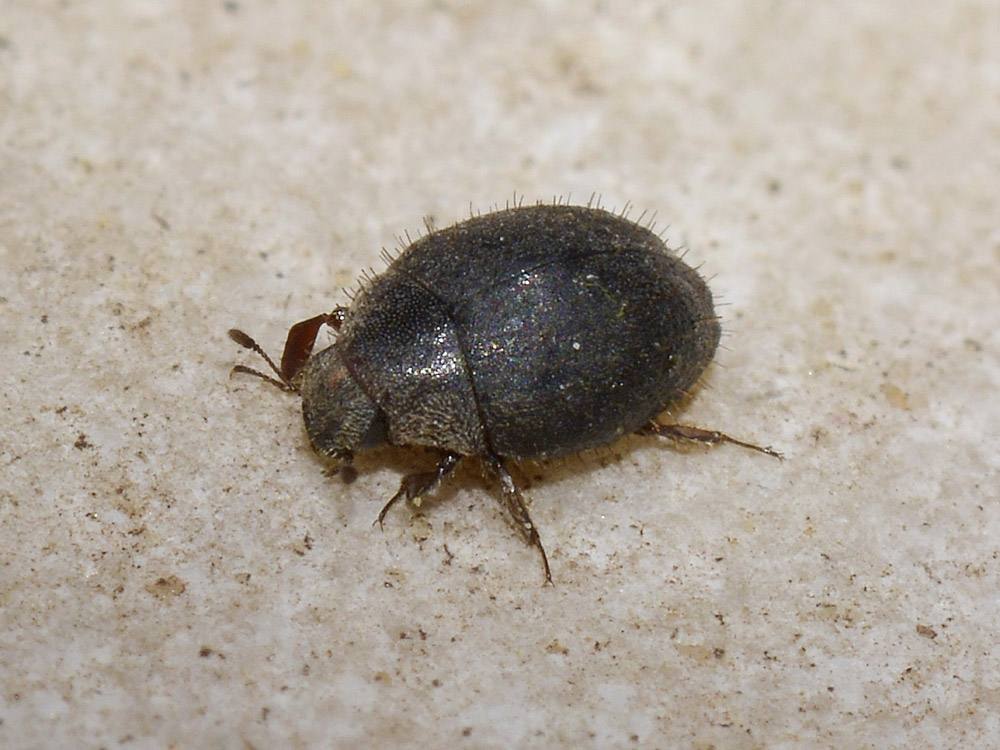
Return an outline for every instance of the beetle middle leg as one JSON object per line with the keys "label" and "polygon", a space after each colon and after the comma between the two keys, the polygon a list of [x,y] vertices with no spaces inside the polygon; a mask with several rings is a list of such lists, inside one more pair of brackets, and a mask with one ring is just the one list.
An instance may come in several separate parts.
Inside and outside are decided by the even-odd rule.
{"label": "beetle middle leg", "polygon": [[548,560],[537,530],[524,503],[523,498],[513,479],[499,457],[483,457],[483,461],[486,468],[499,479],[505,504],[508,511],[527,542],[538,549],[542,559],[546,581],[550,585],[552,581]]}
{"label": "beetle middle leg", "polygon": [[648,424],[638,429],[635,434],[642,435],[655,435],[679,442],[695,442],[710,445],[725,443],[729,443],[766,454],[783,461],[783,455],[769,446],[760,446],[734,438],[719,431],[705,429],[687,425],[674,424],[666,425],[651,420]]}
{"label": "beetle middle leg", "polygon": [[373,525],[377,524],[382,528],[384,519],[392,506],[405,497],[407,501],[411,501],[434,490],[444,478],[453,473],[462,459],[460,455],[448,452],[434,471],[409,474],[403,477],[399,489],[383,507]]}

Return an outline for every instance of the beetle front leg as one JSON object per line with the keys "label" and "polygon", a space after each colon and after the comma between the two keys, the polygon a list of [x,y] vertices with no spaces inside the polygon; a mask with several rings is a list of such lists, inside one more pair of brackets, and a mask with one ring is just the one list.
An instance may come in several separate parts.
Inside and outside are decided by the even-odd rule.
{"label": "beetle front leg", "polygon": [[694,442],[711,445],[723,443],[729,443],[766,454],[783,461],[783,455],[769,446],[764,447],[742,441],[718,431],[705,429],[692,426],[675,424],[666,425],[652,421],[635,432],[640,435],[655,435],[679,442]]}
{"label": "beetle front leg", "polygon": [[377,524],[382,528],[384,519],[393,505],[403,498],[410,502],[434,490],[444,478],[452,474],[463,458],[457,454],[449,453],[440,462],[435,471],[410,474],[403,477],[399,489],[383,507],[373,525]]}
{"label": "beetle front leg", "polygon": [[524,503],[523,498],[513,479],[499,457],[483,457],[484,465],[500,482],[505,505],[508,511],[527,542],[538,549],[542,559],[546,581],[551,585],[552,579],[546,553],[542,544],[537,530]]}

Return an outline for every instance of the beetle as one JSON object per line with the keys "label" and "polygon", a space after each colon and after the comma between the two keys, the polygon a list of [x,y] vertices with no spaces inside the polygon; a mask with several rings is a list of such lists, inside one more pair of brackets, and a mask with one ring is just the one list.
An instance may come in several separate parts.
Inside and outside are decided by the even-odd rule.
{"label": "beetle", "polygon": [[[433,490],[468,457],[476,457],[499,483],[506,510],[528,543],[539,551],[547,583],[552,581],[547,556],[520,490],[507,467],[512,461],[549,459],[605,446],[630,433],[708,444],[730,443],[780,458],[779,452],[731,437],[719,431],[655,421],[658,415],[687,397],[716,352],[721,330],[707,283],[648,227],[598,207],[558,204],[514,205],[428,233],[402,250],[382,274],[364,280],[351,305],[298,322],[289,329],[280,365],[275,364],[254,339],[236,328],[228,332],[233,341],[263,357],[277,378],[239,364],[232,371],[257,376],[301,397],[306,432],[315,450],[346,468],[355,454],[385,444],[427,446],[442,454],[435,471],[408,473],[375,519],[380,526],[391,507],[403,498],[412,502]],[[337,331],[335,343],[313,355],[314,341],[323,325]]]}

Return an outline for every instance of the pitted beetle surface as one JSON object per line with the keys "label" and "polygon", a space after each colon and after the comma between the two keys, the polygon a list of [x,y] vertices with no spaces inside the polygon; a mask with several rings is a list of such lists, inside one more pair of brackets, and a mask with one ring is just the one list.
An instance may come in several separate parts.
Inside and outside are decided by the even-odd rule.
{"label": "pitted beetle surface", "polygon": [[[259,376],[301,396],[306,429],[314,449],[345,467],[356,452],[385,444],[429,446],[444,454],[435,472],[408,474],[377,517],[380,524],[394,503],[430,492],[466,458],[475,455],[500,483],[505,506],[525,539],[540,552],[547,581],[552,581],[546,554],[518,487],[506,468],[507,461],[552,458],[606,445],[629,433],[654,434],[676,440],[736,444],[781,458],[777,451],[737,440],[718,431],[657,423],[654,418],[686,395],[714,356],[721,332],[710,291],[703,279],[646,227],[598,208],[560,205],[512,207],[467,220],[414,241],[382,273],[365,283],[351,305],[298,323],[290,329],[279,368],[245,332],[230,330],[231,339],[266,358],[277,379],[240,365],[233,370]],[[339,331],[335,344],[310,357],[318,330],[325,324]]]}

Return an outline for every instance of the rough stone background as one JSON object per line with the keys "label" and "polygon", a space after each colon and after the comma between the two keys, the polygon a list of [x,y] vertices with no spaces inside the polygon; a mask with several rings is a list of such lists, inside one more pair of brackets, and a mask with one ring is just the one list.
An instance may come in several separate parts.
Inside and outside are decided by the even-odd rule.
{"label": "rough stone background", "polygon": [[[985,0],[579,2],[142,0],[0,0],[0,299],[4,428],[0,434],[0,745],[6,748],[532,747],[849,748],[993,747],[1000,732],[1000,428],[1000,4]],[[557,583],[543,588],[539,560],[517,537],[476,468],[465,469],[431,502],[393,512],[383,534],[370,523],[405,471],[434,461],[419,451],[383,450],[360,460],[360,479],[346,487],[310,452],[294,400],[253,380],[228,378],[233,362],[254,363],[224,333],[237,324],[277,353],[289,324],[345,301],[344,289],[427,216],[443,225],[516,196],[532,201],[560,196],[655,212],[668,240],[712,277],[728,333],[725,350],[682,419],[781,447],[785,463],[734,448],[675,450],[647,439],[524,472]]]}

